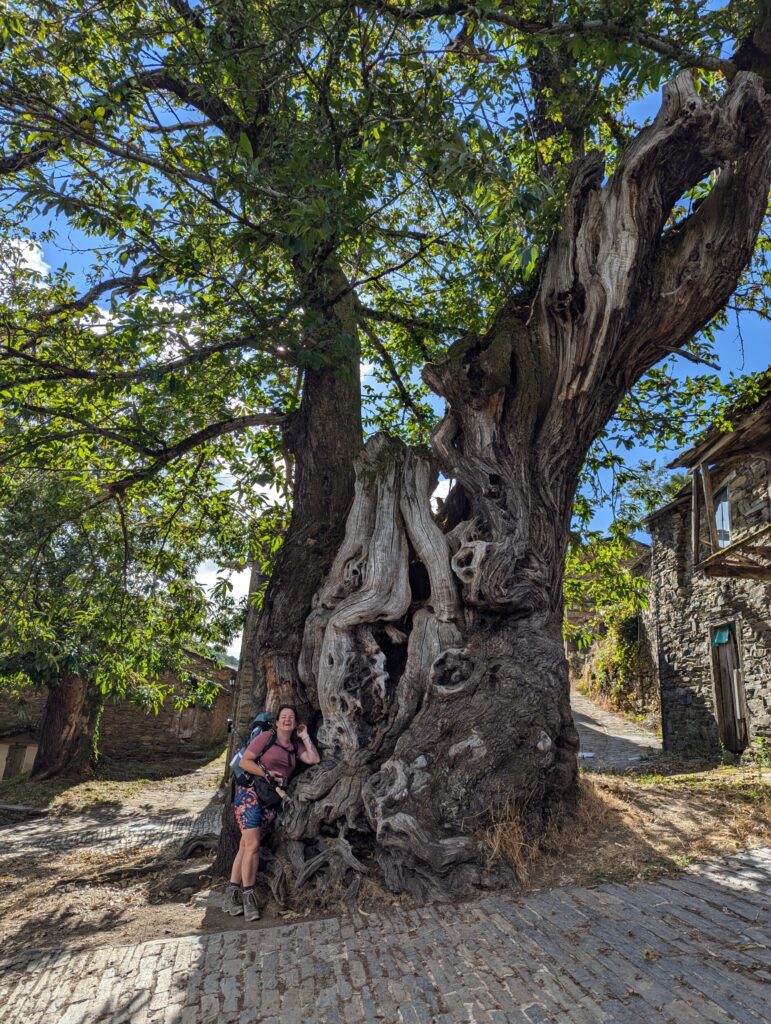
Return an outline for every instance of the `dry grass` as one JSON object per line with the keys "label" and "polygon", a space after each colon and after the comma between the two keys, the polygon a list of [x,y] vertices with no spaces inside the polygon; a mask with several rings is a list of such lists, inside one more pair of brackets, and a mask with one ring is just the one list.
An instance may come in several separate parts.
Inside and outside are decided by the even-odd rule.
{"label": "dry grass", "polygon": [[366,916],[371,913],[375,913],[401,905],[405,902],[404,898],[390,892],[383,887],[372,877],[362,877],[356,900],[356,910]]}
{"label": "dry grass", "polygon": [[527,881],[532,863],[538,852],[538,845],[528,839],[521,809],[510,799],[507,799],[494,814],[492,823],[480,833],[480,841],[488,850],[487,862],[488,870],[502,864],[514,869],[517,878],[523,883]]}
{"label": "dry grass", "polygon": [[578,799],[575,814],[550,822],[545,831],[535,839],[529,836],[524,822],[522,810],[510,799],[503,804],[491,824],[481,834],[480,839],[488,849],[488,869],[502,863],[514,869],[517,878],[523,885],[528,882],[543,855],[560,854],[590,831],[607,827],[609,819],[616,809],[607,798],[589,779],[583,777],[580,782]]}
{"label": "dry grass", "polygon": [[207,789],[216,784],[224,769],[225,752],[217,750],[198,757],[159,757],[138,759],[104,760],[90,777],[66,776],[43,780],[20,776],[0,781],[0,803],[47,808],[52,817],[102,809],[111,810],[131,803],[152,806],[164,802],[163,795],[170,792],[173,801],[179,802],[181,786],[190,786],[191,777],[195,771],[194,785],[200,779]]}
{"label": "dry grass", "polygon": [[694,861],[727,855],[742,848],[771,843],[771,786],[752,769],[720,768],[696,773],[639,779],[594,773],[582,775],[575,815],[552,823],[536,841],[527,835],[521,811],[511,802],[503,803],[492,824],[479,835],[488,851],[488,867],[504,865],[512,869],[521,888],[538,889],[567,884],[591,885],[608,881],[628,882],[676,872]]}

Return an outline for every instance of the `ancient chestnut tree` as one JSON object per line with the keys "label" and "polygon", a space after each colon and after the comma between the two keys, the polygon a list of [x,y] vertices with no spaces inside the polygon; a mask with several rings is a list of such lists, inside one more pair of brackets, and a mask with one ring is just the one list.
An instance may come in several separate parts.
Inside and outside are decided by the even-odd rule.
{"label": "ancient chestnut tree", "polygon": [[[17,6],[2,28],[11,57],[0,77],[9,227],[40,207],[99,245],[85,285],[61,267],[45,284],[50,302],[32,317],[6,305],[2,374],[15,429],[37,439],[24,458],[72,460],[71,423],[100,443],[88,470],[102,502],[183,472],[197,453],[248,485],[274,481],[291,493],[291,519],[248,614],[241,674],[241,725],[255,708],[292,697],[314,722],[324,760],[294,784],[273,869],[273,889],[356,879],[371,854],[385,883],[394,890],[460,892],[489,879],[477,834],[501,806],[514,803],[533,836],[576,798],[576,750],[561,637],[563,565],[579,474],[592,444],[645,373],[670,352],[703,356],[701,333],[720,314],[753,260],[770,184],[766,58],[770,27],[750,4],[705,13],[700,5],[324,2],[194,4],[161,0],[145,4]],[[665,82],[658,115],[646,128],[631,122],[626,105]],[[234,507],[220,507],[204,528],[233,537]],[[453,483],[438,515],[429,502],[439,471]],[[245,530],[243,552],[266,549],[255,519]],[[757,301],[762,277],[742,286],[741,303]],[[438,421],[429,395],[445,400]]]}

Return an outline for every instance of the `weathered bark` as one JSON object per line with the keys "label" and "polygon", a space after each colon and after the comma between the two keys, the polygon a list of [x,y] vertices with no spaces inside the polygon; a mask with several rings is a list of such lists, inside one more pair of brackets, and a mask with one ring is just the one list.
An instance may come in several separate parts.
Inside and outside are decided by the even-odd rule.
{"label": "weathered bark", "polygon": [[76,673],[64,673],[59,680],[49,685],[45,708],[39,731],[39,743],[32,771],[34,777],[45,779],[58,775],[66,771],[77,772],[90,766],[92,762],[94,734],[98,726],[102,706],[101,699],[92,693],[88,681]]}
{"label": "weathered bark", "polygon": [[[423,376],[448,403],[445,418],[433,436],[434,458],[379,436],[370,440],[358,464],[356,493],[342,544],[307,618],[298,664],[305,697],[322,719],[318,734],[323,760],[294,783],[281,832],[285,866],[275,888],[314,881],[319,890],[365,871],[362,855],[373,852],[386,885],[419,894],[466,892],[471,885],[495,884],[478,833],[506,807],[515,807],[527,832],[535,837],[575,800],[577,739],[569,707],[567,670],[561,638],[563,566],[574,491],[588,448],[633,382],[666,352],[683,344],[728,299],[746,262],[763,216],[769,181],[767,101],[757,76],[741,73],[720,102],[697,92],[688,73],[667,86],[661,115],[634,142],[605,186],[600,158],[590,155],[578,167],[563,222],[547,256],[535,298],[506,304],[486,335],[462,338]],[[675,201],[713,169],[720,173],[710,195],[685,222],[666,228]],[[430,513],[429,497],[436,464],[455,481],[442,531]]]}
{"label": "weathered bark", "polygon": [[[324,762],[297,782],[281,831],[291,841],[286,853],[306,875],[298,841],[336,833],[357,836],[365,850],[369,833],[384,882],[391,888],[421,895],[465,892],[471,884],[486,884],[485,851],[475,837],[506,805],[517,804],[527,828],[535,834],[575,796],[577,738],[571,721],[561,635],[559,587],[550,583],[549,572],[559,573],[568,517],[553,523],[504,456],[484,444],[488,407],[477,410],[479,449],[470,449],[452,467],[459,480],[467,459],[470,475],[463,482],[470,516],[445,536],[432,517],[429,504],[435,478],[430,459],[380,435],[370,440],[359,464],[356,495],[343,545],[307,622],[300,669],[306,692],[324,716],[319,736]],[[509,493],[517,504],[526,501],[536,536],[561,554],[553,561],[535,554],[514,510],[506,507]],[[318,867],[320,887],[326,886],[330,854]]]}

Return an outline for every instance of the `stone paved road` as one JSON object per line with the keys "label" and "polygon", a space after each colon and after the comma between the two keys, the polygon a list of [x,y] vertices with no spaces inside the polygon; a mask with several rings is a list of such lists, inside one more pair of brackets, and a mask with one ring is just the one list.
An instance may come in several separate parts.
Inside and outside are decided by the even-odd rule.
{"label": "stone paved road", "polygon": [[676,879],[627,887],[606,884],[596,889],[569,887],[520,899],[497,895],[473,902],[151,942],[82,953],[28,953],[22,962],[5,963],[0,988],[4,1024],[303,1024],[462,1024],[588,1024],[592,1022],[701,1024],[768,1022],[771,990],[771,930],[768,911],[771,888],[771,848],[701,868]]}
{"label": "stone paved road", "polygon": [[130,812],[114,815],[76,815],[59,818],[46,817],[0,827],[0,872],[6,857],[14,858],[35,853],[63,853],[85,848],[107,852],[123,849],[162,847],[170,843],[181,842],[195,835],[220,830],[221,808],[216,804],[195,815],[172,812],[150,816],[139,816]]}
{"label": "stone paved road", "polygon": [[579,761],[584,769],[603,771],[624,771],[647,754],[662,749],[661,739],[620,715],[605,710],[573,689],[571,697],[574,721],[580,736],[581,746]]}

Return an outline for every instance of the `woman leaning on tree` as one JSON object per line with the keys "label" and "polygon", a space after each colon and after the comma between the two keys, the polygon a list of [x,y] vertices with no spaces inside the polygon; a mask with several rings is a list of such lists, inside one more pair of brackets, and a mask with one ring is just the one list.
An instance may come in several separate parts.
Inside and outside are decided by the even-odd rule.
{"label": "woman leaning on tree", "polygon": [[[223,910],[234,916],[244,914],[247,921],[259,920],[260,914],[253,891],[258,867],[261,829],[269,827],[275,819],[278,809],[268,807],[259,797],[254,787],[237,785],[234,802],[235,816],[241,832],[239,849],[233,864],[229,883],[224,897]],[[277,713],[275,735],[269,730],[260,734],[249,743],[239,765],[242,770],[255,777],[261,777],[280,789],[284,788],[296,769],[298,760],[307,765],[319,764],[320,756],[309,735],[306,724],[297,725],[296,709],[290,705],[282,705]],[[299,748],[294,741],[295,729]]]}

